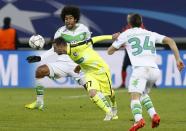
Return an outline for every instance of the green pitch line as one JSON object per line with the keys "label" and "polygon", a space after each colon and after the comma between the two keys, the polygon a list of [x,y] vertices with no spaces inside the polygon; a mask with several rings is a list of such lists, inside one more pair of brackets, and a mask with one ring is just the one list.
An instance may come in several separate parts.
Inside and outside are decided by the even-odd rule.
{"label": "green pitch line", "polygon": [[[24,105],[33,101],[35,97],[34,89],[10,89],[4,88],[0,90],[0,131],[96,131],[127,131],[132,123],[132,115],[130,109],[130,98],[128,94],[126,89],[122,89],[116,90],[116,97],[118,104],[118,111],[119,119],[115,121],[105,122],[103,120],[104,116],[103,112],[96,107],[89,99],[85,90],[83,89],[45,89],[45,105],[46,107],[44,111],[32,110],[25,110]],[[156,131],[186,131],[186,106],[185,102],[186,98],[186,89],[153,89],[150,95],[152,99],[154,105],[161,117],[160,127],[157,128]],[[146,121],[146,126],[141,130],[146,131],[151,131],[151,123],[147,113],[143,110],[143,114]]]}

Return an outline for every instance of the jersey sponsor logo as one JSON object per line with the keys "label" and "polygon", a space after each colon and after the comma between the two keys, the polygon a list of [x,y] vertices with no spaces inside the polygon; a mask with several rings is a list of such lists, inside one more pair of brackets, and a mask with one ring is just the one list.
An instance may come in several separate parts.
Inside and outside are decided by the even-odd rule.
{"label": "jersey sponsor logo", "polygon": [[76,61],[74,61],[78,64],[82,63],[84,61],[84,57],[82,57]]}
{"label": "jersey sponsor logo", "polygon": [[132,81],[132,85],[137,88],[138,82],[139,84],[139,79],[136,79]]}

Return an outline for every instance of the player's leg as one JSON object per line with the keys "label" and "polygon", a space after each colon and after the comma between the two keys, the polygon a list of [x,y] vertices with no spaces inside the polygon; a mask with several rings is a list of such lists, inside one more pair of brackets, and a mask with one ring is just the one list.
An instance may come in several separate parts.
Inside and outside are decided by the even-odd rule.
{"label": "player's leg", "polygon": [[154,128],[158,126],[159,126],[160,121],[160,117],[157,113],[155,109],[152,101],[149,95],[148,94],[150,90],[150,88],[154,85],[155,81],[159,78],[159,69],[155,69],[153,68],[151,69],[150,69],[152,76],[151,74],[152,78],[151,76],[150,81],[147,82],[146,90],[145,91],[141,97],[140,100],[143,106],[144,106],[148,113],[151,118],[152,122],[152,128]]}
{"label": "player's leg", "polygon": [[101,109],[107,113],[110,113],[111,112],[111,108],[109,103],[105,97],[106,96],[102,95],[103,94],[95,89],[91,89],[87,92],[89,92],[89,95],[92,101]]}
{"label": "player's leg", "polygon": [[147,80],[146,79],[144,75],[148,75],[149,74],[145,74],[145,69],[143,68],[134,68],[132,75],[129,82],[129,89],[128,87],[129,92],[131,95],[131,110],[134,117],[135,122],[130,129],[130,131],[134,131],[138,130],[138,129],[143,127],[145,124],[145,122],[142,115],[142,107],[140,101],[141,94],[142,94],[145,89]]}
{"label": "player's leg", "polygon": [[46,83],[43,83],[43,78],[46,76],[50,78],[51,79],[55,79],[63,77],[66,77],[68,74],[67,69],[68,65],[66,65],[66,62],[58,61],[59,62],[49,63],[45,64],[47,65],[43,65],[37,68],[36,73],[36,90],[37,98],[36,102],[34,102],[25,106],[26,107],[32,109],[33,109],[37,108],[38,105],[42,105],[43,108],[44,102],[43,98],[44,94],[44,84]]}
{"label": "player's leg", "polygon": [[[117,120],[115,119],[119,119],[118,118],[117,112],[118,113],[117,109],[117,105],[116,101],[115,94],[114,90],[112,90],[112,94],[110,95],[105,95],[105,97],[109,103],[111,107],[113,116],[112,119]],[[104,95],[104,93],[101,94]],[[105,119],[107,117],[106,115]]]}
{"label": "player's leg", "polygon": [[139,99],[141,95],[140,93],[134,92],[132,93],[131,94],[131,103],[130,107],[131,105],[131,110],[134,117],[135,122],[133,122],[135,123],[131,126],[130,131],[136,131],[141,128],[145,125],[145,120],[143,119],[142,112],[142,107],[140,103]]}
{"label": "player's leg", "polygon": [[113,117],[112,119],[118,119],[117,112],[117,105],[115,95],[114,89],[113,91],[112,87],[112,83],[111,78],[110,71],[108,71],[106,72],[98,77],[95,78],[99,78],[98,81],[99,79],[99,83],[101,88],[100,88],[102,93],[106,98],[107,100],[110,104],[112,109]]}
{"label": "player's leg", "polygon": [[85,78],[87,82],[86,85],[87,90],[88,90],[91,101],[94,103],[102,110],[107,114],[113,115],[112,114],[112,112],[111,107],[109,103],[106,99],[104,95],[102,95],[102,91],[101,93],[99,89],[98,91],[99,87],[99,82],[95,79],[96,78],[88,74],[86,74]]}
{"label": "player's leg", "polygon": [[147,94],[143,94],[140,99],[141,102],[143,106],[144,106],[148,113],[151,118],[152,122],[152,128],[154,128],[158,126],[159,126],[160,121],[160,117],[157,113],[151,100],[150,96]]}
{"label": "player's leg", "polygon": [[33,109],[41,109],[42,111],[44,104],[44,99],[43,101],[44,91],[44,84],[42,80],[45,76],[49,76],[50,72],[48,66],[46,65],[41,65],[43,66],[39,66],[36,70],[35,76],[36,80],[36,86],[35,86],[37,98],[36,101],[30,104],[25,105],[26,108]]}

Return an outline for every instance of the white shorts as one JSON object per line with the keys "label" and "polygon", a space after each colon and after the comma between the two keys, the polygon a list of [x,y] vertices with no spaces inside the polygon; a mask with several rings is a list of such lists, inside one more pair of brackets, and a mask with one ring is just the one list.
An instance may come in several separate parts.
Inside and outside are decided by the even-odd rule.
{"label": "white shorts", "polygon": [[144,94],[148,93],[150,90],[150,89],[157,80],[159,78],[160,74],[160,70],[158,68],[148,67],[134,67],[133,70],[132,74],[130,78],[128,91],[131,92],[135,92],[139,93]]}
{"label": "white shorts", "polygon": [[81,75],[77,73],[74,72],[74,70],[77,65],[77,64],[71,61],[57,61],[52,63],[48,63],[45,65],[47,65],[50,71],[50,73],[49,77],[53,79],[57,79],[63,77],[73,77],[79,84],[83,86],[86,83],[84,79],[84,75],[81,74]]}

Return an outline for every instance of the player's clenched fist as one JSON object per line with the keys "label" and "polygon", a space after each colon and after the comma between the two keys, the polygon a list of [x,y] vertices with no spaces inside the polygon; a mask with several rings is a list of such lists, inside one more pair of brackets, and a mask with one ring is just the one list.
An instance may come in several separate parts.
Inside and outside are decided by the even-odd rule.
{"label": "player's clenched fist", "polygon": [[180,59],[176,61],[177,67],[179,71],[183,71],[182,70],[185,66],[182,60]]}

